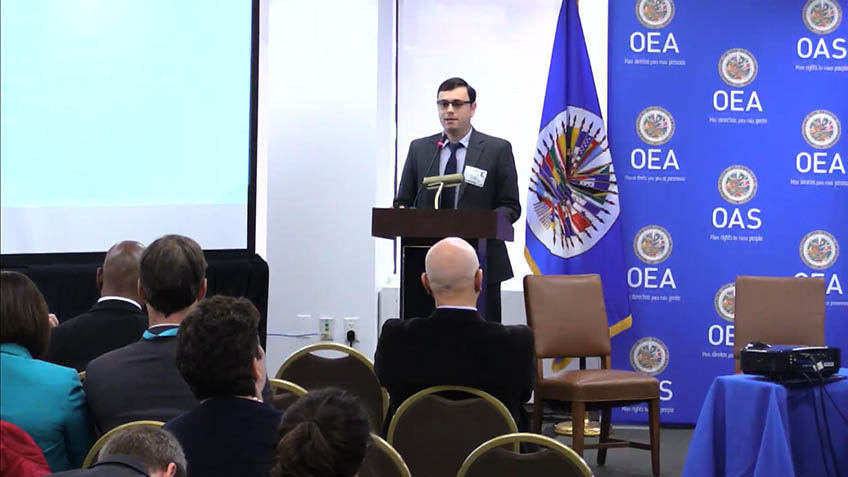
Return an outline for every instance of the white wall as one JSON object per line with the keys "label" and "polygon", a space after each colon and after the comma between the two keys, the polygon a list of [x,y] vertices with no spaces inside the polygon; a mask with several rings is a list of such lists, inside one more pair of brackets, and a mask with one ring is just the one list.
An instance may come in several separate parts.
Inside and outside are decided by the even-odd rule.
{"label": "white wall", "polygon": [[[465,76],[478,90],[481,98],[474,124],[483,131],[510,139],[516,156],[520,194],[523,204],[535,145],[559,0],[481,2],[473,0],[402,0],[400,25],[410,29],[401,34],[400,77],[399,131],[394,131],[394,10],[394,0],[303,2],[288,0],[262,0],[267,17],[267,34],[261,34],[265,77],[260,84],[260,146],[258,214],[265,205],[267,215],[257,218],[257,248],[270,266],[268,368],[272,374],[289,353],[318,339],[277,336],[316,332],[318,316],[360,316],[360,350],[372,357],[377,337],[377,291],[392,281],[392,242],[370,238],[370,211],[373,206],[390,206],[393,195],[395,133],[401,168],[410,139],[438,131],[439,126],[433,103],[438,82],[451,75]],[[582,0],[580,6],[602,108],[606,112],[607,0]],[[504,285],[505,290],[521,290],[520,277],[530,272],[523,257],[524,216],[516,224],[516,241],[508,246],[517,278]],[[521,295],[509,295],[503,304],[518,311]],[[396,307],[392,294],[384,294],[383,314]],[[336,323],[336,341],[342,342],[341,323]],[[312,321],[297,319],[297,314],[312,314]],[[267,145],[266,163],[263,167],[263,143]],[[522,322],[517,315],[504,322]]]}
{"label": "white wall", "polygon": [[[378,0],[340,1],[328,3],[270,0],[268,18],[268,89],[261,101],[267,104],[270,117],[268,133],[267,218],[267,260],[270,266],[268,368],[273,374],[286,355],[317,338],[300,339],[274,335],[317,332],[317,316],[360,317],[360,348],[373,355],[376,336],[376,308],[374,242],[370,235],[370,213],[377,189],[378,29]],[[337,322],[336,341],[342,341],[342,328]],[[312,321],[295,318],[299,314],[312,314]]]}

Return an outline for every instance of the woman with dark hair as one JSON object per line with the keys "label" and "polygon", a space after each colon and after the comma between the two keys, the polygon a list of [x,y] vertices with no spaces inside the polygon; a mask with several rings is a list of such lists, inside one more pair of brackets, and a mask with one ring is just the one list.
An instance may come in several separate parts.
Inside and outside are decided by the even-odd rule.
{"label": "woman with dark hair", "polygon": [[271,473],[271,477],[352,477],[356,475],[371,443],[370,428],[367,414],[357,398],[337,389],[328,388],[308,393],[289,407],[283,416],[279,430],[280,438],[276,452],[276,461]]}
{"label": "woman with dark hair", "polygon": [[79,467],[94,440],[87,413],[85,398],[76,370],[38,360],[47,349],[50,333],[50,326],[46,302],[35,284],[26,275],[4,270],[0,274],[0,417],[18,426],[28,433],[43,451],[51,470],[56,472]]}

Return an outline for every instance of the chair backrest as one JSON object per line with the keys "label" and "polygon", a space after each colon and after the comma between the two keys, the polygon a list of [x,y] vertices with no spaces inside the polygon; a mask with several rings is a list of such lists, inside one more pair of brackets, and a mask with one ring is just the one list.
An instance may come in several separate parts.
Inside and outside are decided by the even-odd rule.
{"label": "chair backrest", "polygon": [[110,439],[117,433],[125,429],[137,426],[149,426],[162,427],[165,422],[150,420],[141,420],[127,423],[117,426],[106,433],[96,441],[87,454],[82,465],[82,468],[87,468],[96,462],[99,451],[106,443]]}
{"label": "chair backrest", "polygon": [[470,452],[485,441],[499,435],[517,432],[516,424],[505,405],[489,394],[481,390],[462,386],[435,386],[423,390],[410,397],[400,405],[389,426],[387,440],[403,457],[413,475],[418,477],[454,475]]}
{"label": "chair backrest", "polygon": [[411,477],[411,472],[401,456],[389,443],[377,435],[372,433],[372,443],[357,474],[358,477]]}
{"label": "chair backrest", "polygon": [[306,394],[307,390],[296,384],[285,380],[273,378],[269,378],[270,386],[272,390],[272,404],[277,410],[284,411],[300,397]]}
{"label": "chair backrest", "polygon": [[610,356],[611,348],[607,319],[600,276],[595,274],[583,275],[529,275],[524,277],[524,292],[527,322],[533,331],[536,354],[537,358]]}
{"label": "chair backrest", "polygon": [[[292,382],[308,390],[314,390],[330,387],[340,388],[358,397],[368,412],[373,431],[379,431],[382,427],[388,400],[377,378],[372,362],[361,353],[353,348],[337,343],[319,343],[304,347],[292,354],[281,366],[275,377]],[[344,353],[341,358],[330,358],[313,354],[320,351],[332,351]]]}
{"label": "chair backrest", "polygon": [[741,350],[750,341],[760,341],[770,344],[797,345],[825,345],[825,281],[821,278],[767,277],[750,276],[738,276],[735,283],[735,319],[734,356],[737,366]]}
{"label": "chair backrest", "polygon": [[[587,464],[575,451],[563,444],[549,437],[537,434],[525,433],[513,433],[493,438],[476,448],[465,460],[456,477],[490,477],[523,475],[530,476],[541,476],[554,475],[566,477],[591,477],[593,473]],[[516,453],[504,445],[517,443],[532,443],[544,448],[528,454]]]}

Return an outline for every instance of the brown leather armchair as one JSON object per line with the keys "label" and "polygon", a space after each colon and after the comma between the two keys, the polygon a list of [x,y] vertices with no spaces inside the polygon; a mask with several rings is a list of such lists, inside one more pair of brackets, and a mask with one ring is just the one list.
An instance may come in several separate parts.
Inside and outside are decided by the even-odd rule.
{"label": "brown leather armchair", "polygon": [[733,353],[736,373],[740,372],[740,352],[749,342],[758,341],[770,344],[820,346],[825,344],[825,281],[821,278],[766,277],[756,276],[738,276],[735,285],[735,332]]}
{"label": "brown leather armchair", "polygon": [[[632,447],[651,451],[653,475],[660,475],[659,449],[659,382],[645,373],[611,369],[611,345],[600,277],[596,274],[585,275],[525,276],[524,291],[527,320],[534,333],[537,362],[537,375],[534,390],[533,431],[541,434],[543,407],[545,399],[562,402],[571,409],[573,428],[573,450],[582,457],[585,448],[598,448],[597,463],[602,466],[605,462],[607,448]],[[621,440],[610,437],[611,408],[647,401],[649,413],[650,444]],[[601,357],[601,369],[584,369],[571,371],[545,378],[542,372],[542,359],[559,357]],[[601,433],[598,444],[584,444],[584,417],[587,410],[601,410]]]}

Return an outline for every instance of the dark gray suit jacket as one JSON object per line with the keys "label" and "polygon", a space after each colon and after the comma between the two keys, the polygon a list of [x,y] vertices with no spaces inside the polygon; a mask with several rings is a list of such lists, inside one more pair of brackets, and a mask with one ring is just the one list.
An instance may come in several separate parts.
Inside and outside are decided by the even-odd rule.
{"label": "dark gray suit jacket", "polygon": [[[517,177],[512,149],[508,141],[472,130],[465,160],[465,167],[471,166],[488,171],[483,187],[465,183],[460,184],[458,191],[458,208],[463,210],[484,209],[500,211],[513,223],[520,217],[521,211],[518,194]],[[442,138],[442,133],[428,137],[417,139],[411,143],[401,178],[397,196],[397,202],[407,207],[412,206],[419,188],[424,177],[439,175],[438,157],[434,160],[439,150],[438,143]],[[505,245],[503,241],[491,240],[487,244],[488,254],[486,273],[488,283],[497,283],[511,278],[513,273]],[[433,208],[435,192],[426,190],[421,191],[414,206],[418,208]]]}
{"label": "dark gray suit jacket", "polygon": [[198,402],[176,367],[176,354],[177,336],[170,336],[149,340],[144,339],[105,354],[89,363],[83,385],[92,418],[98,430],[103,433],[119,425],[136,420],[155,420],[166,422],[184,412],[194,408]]}
{"label": "dark gray suit jacket", "polygon": [[[83,385],[92,420],[101,434],[119,425],[136,420],[154,420],[166,422],[185,412],[195,408],[199,403],[180,373],[176,364],[177,336],[168,336],[150,340],[144,339],[108,353],[90,362],[86,369],[86,377]],[[272,395],[267,378],[262,395],[265,403],[272,403]],[[155,332],[160,333],[170,327],[157,327]]]}
{"label": "dark gray suit jacket", "polygon": [[62,323],[53,329],[49,348],[43,360],[84,371],[88,362],[108,352],[138,341],[147,328],[148,320],[146,313],[132,304],[119,300],[105,300],[96,304],[88,311]]}

